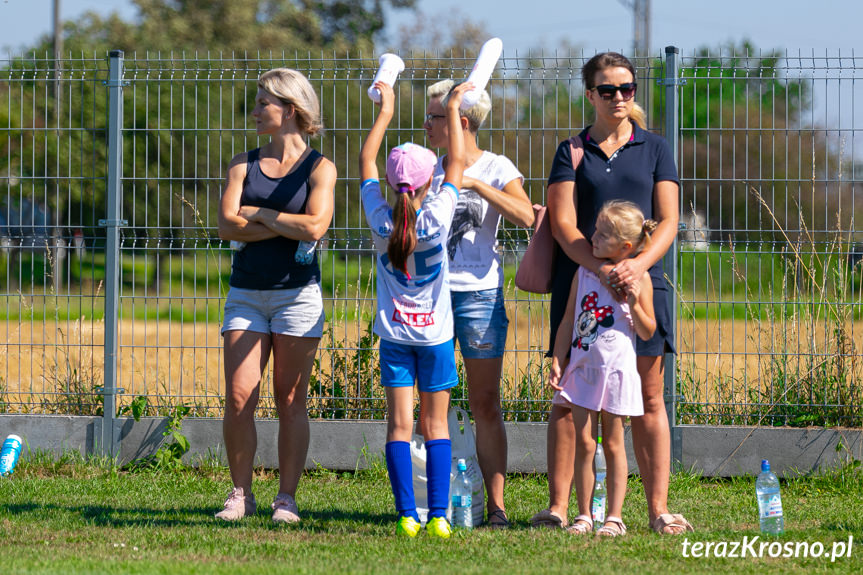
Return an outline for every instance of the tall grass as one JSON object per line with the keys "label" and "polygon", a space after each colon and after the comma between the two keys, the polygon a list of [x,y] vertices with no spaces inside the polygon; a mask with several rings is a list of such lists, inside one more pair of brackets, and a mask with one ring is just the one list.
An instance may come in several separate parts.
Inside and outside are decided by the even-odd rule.
{"label": "tall grass", "polygon": [[[742,424],[804,426],[863,426],[863,364],[854,334],[863,268],[859,261],[853,266],[847,259],[853,230],[841,230],[839,214],[835,229],[814,233],[807,228],[801,214],[801,230],[793,234],[782,227],[770,206],[756,189],[752,193],[782,239],[779,255],[767,255],[772,260],[778,256],[783,263],[779,282],[766,286],[770,302],[785,302],[778,305],[763,305],[762,293],[754,293],[746,278],[746,264],[741,262],[730,239],[731,271],[744,287],[741,303],[746,315],[746,352],[737,361],[705,356],[703,363],[682,361],[678,375],[680,423]],[[708,279],[714,271],[707,267]]]}

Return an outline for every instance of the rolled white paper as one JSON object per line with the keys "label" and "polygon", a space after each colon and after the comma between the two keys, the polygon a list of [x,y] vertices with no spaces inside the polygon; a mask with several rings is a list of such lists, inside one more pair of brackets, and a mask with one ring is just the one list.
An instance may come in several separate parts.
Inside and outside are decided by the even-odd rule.
{"label": "rolled white paper", "polygon": [[[379,57],[379,68],[373,80],[372,84],[381,81],[393,87],[399,73],[405,69],[405,65],[402,59],[397,55],[390,53],[385,53]],[[367,92],[370,99],[376,103],[380,103],[380,91],[373,85],[369,87]]]}
{"label": "rolled white paper", "polygon": [[501,39],[496,37],[490,39],[482,46],[476,61],[466,81],[474,83],[475,89],[465,93],[462,100],[461,109],[468,109],[478,102],[481,94],[490,79],[496,64],[502,52],[503,46]]}

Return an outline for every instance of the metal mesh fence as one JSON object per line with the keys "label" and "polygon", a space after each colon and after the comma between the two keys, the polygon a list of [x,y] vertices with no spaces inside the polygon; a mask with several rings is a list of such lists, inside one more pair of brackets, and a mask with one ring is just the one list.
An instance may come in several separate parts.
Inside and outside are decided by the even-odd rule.
{"label": "metal mesh fence", "polygon": [[[678,419],[684,423],[796,423],[814,408],[837,416],[828,422],[854,423],[861,404],[859,359],[860,267],[849,266],[859,252],[852,222],[859,201],[854,190],[855,60],[782,55],[684,54],[680,69],[678,138],[684,230],[678,256]],[[125,55],[122,92],[122,226],[119,253],[119,410],[143,394],[155,414],[184,402],[198,415],[221,415],[223,388],[220,324],[230,270],[230,250],[216,235],[216,211],[228,163],[235,154],[261,145],[250,117],[259,73],[279,65],[298,69],[310,79],[319,96],[327,130],[313,145],[335,162],[339,172],[334,220],[319,250],[327,323],[309,390],[310,415],[331,418],[383,418],[385,409],[370,321],[374,310],[374,259],[360,204],[357,162],[360,143],[375,115],[365,92],[378,65],[373,55],[332,53],[244,55],[151,53]],[[0,212],[4,356],[0,358],[2,410],[97,414],[101,408],[106,260],[104,219],[107,189],[108,65],[102,54],[54,60],[32,56],[0,61]],[[525,58],[502,58],[490,86],[493,110],[480,133],[480,147],[508,156],[525,175],[525,187],[534,202],[543,203],[545,182],[557,143],[591,121],[578,71],[591,54],[538,53]],[[516,291],[512,279],[529,232],[504,222],[499,235],[510,324],[501,389],[507,419],[543,420],[550,398],[543,375],[547,334],[547,298]],[[406,54],[407,69],[397,84],[397,112],[384,146],[409,140],[424,143],[425,88],[442,78],[463,78],[473,63],[473,55]],[[666,87],[663,58],[638,59],[639,102],[647,111],[651,129],[662,132]],[[264,378],[259,415],[274,415],[269,377]],[[464,385],[454,389],[453,399],[466,403]]]}
{"label": "metal mesh fence", "polygon": [[679,170],[683,179],[681,214],[690,227],[683,235],[679,257],[679,325],[680,358],[678,412],[683,423],[727,423],[784,425],[861,425],[860,407],[863,402],[860,355],[861,315],[861,236],[855,225],[863,206],[857,187],[861,124],[857,105],[861,100],[860,58],[799,52],[776,53],[716,51],[683,58]]}

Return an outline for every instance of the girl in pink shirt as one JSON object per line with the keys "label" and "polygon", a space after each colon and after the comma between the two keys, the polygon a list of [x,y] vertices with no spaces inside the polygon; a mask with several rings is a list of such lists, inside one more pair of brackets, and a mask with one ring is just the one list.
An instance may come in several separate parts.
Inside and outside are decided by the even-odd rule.
{"label": "girl in pink shirt", "polygon": [[[641,384],[636,362],[635,336],[648,341],[656,329],[651,279],[647,272],[624,293],[625,298],[619,299],[589,270],[582,265],[574,276],[565,314],[556,336],[549,385],[556,390],[552,403],[571,408],[576,432],[576,469],[574,481],[577,492],[579,514],[568,529],[573,534],[584,534],[592,531],[591,504],[595,477],[593,466],[596,447],[597,412],[601,412],[604,447],[608,465],[608,516],[596,535],[613,536],[625,534],[626,528],[621,518],[628,471],[624,442],[624,418],[643,415]],[[656,228],[656,221],[645,218],[639,207],[633,202],[614,200],[606,203],[599,212],[591,242],[594,256],[616,264],[639,253],[650,241],[650,235]]]}

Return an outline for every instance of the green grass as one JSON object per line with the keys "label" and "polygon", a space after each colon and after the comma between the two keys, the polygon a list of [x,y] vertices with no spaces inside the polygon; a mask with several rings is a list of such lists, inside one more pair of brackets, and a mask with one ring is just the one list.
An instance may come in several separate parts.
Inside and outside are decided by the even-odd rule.
{"label": "green grass", "polygon": [[[254,487],[259,503],[259,514],[237,524],[217,523],[212,517],[230,486],[226,469],[212,465],[176,472],[125,473],[104,462],[88,462],[70,455],[57,462],[40,453],[21,462],[13,477],[0,481],[0,536],[4,573],[432,573],[649,573],[722,571],[732,573],[782,573],[859,572],[863,567],[863,552],[854,547],[851,559],[786,558],[696,559],[682,557],[683,538],[659,537],[646,528],[646,506],[639,479],[631,478],[624,516],[630,530],[626,537],[611,542],[528,528],[529,516],[546,505],[547,484],[544,476],[522,475],[509,477],[506,494],[513,529],[506,531],[475,530],[457,533],[450,541],[432,540],[423,533],[413,541],[394,537],[394,514],[388,479],[379,462],[369,471],[342,473],[320,470],[304,475],[298,496],[303,521],[299,526],[277,527],[269,521],[267,505],[278,489],[276,475],[257,469]],[[858,468],[850,467],[815,477],[789,480],[782,486],[787,532],[779,541],[821,542],[829,550],[834,542],[863,537],[863,482]],[[689,542],[737,541],[758,535],[753,479],[710,480],[683,473],[673,475],[669,497],[674,510],[684,512],[697,528]]]}
{"label": "green grass", "polygon": [[[863,266],[848,267],[844,258],[837,254],[834,247],[819,246],[817,254],[814,249],[800,255],[799,265],[793,253],[786,251],[770,251],[771,246],[754,243],[748,246],[744,243],[733,250],[726,245],[711,244],[708,251],[680,251],[678,265],[678,280],[681,317],[696,319],[766,319],[788,317],[804,311],[814,302],[822,302],[823,298],[840,303],[850,302],[855,296],[858,304],[863,283]],[[857,306],[850,312],[855,320],[863,316]]]}

